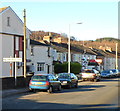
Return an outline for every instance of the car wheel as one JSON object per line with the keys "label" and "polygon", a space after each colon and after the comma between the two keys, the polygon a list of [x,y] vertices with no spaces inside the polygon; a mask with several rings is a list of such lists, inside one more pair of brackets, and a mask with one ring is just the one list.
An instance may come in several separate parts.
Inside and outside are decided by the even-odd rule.
{"label": "car wheel", "polygon": [[82,79],[82,81],[85,81],[85,79]]}
{"label": "car wheel", "polygon": [[53,87],[51,85],[47,91],[48,93],[52,93],[53,91]]}
{"label": "car wheel", "polygon": [[58,90],[59,91],[61,91],[61,85],[59,85]]}
{"label": "car wheel", "polygon": [[68,87],[69,89],[72,88],[72,84],[69,84]]}
{"label": "car wheel", "polygon": [[33,92],[33,89],[31,88],[28,89],[30,90],[28,91]]}
{"label": "car wheel", "polygon": [[97,79],[94,79],[94,82],[97,82]]}
{"label": "car wheel", "polygon": [[75,86],[75,88],[78,88],[78,83],[76,83]]}

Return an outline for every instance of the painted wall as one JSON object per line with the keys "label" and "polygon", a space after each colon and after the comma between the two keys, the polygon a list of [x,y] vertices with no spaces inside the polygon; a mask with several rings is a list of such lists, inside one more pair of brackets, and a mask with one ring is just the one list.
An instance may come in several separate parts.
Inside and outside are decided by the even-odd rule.
{"label": "painted wall", "polygon": [[[37,45],[33,46],[33,52],[34,52],[32,57],[31,55],[32,63],[35,65],[33,67],[35,68],[32,68],[33,72],[35,72],[35,74],[43,74],[48,73],[47,71],[49,70],[47,68],[49,67],[47,67],[49,64],[50,68],[49,73],[53,73],[53,65],[52,67],[53,61],[53,57],[52,53],[53,49],[51,47],[50,50],[50,57],[48,57],[48,47],[46,46],[42,46]],[[44,63],[44,71],[37,71],[37,65],[38,61],[40,63]]]}
{"label": "painted wall", "polygon": [[[2,27],[0,29],[0,50],[1,48],[0,53],[0,61],[1,59],[0,64],[1,69],[0,71],[0,75],[2,75],[2,77],[10,77],[10,63],[5,63],[1,60],[4,58],[14,57],[15,56],[14,53],[14,38],[16,38],[16,49],[19,49],[18,45],[19,45],[17,40],[18,40],[20,36],[23,36],[23,22],[21,20],[13,10],[9,7],[7,9],[0,13],[0,24]],[[30,59],[31,58],[30,53],[30,42],[29,38],[30,32],[27,28],[27,35],[26,33],[27,37],[27,59]],[[18,75],[23,75],[23,71],[22,67],[21,67],[17,69],[17,75],[20,76]],[[14,63],[12,63],[12,76],[14,76]],[[9,18],[9,27],[8,24],[8,16]],[[29,64],[31,63],[26,63]],[[20,53],[22,53],[21,51]]]}

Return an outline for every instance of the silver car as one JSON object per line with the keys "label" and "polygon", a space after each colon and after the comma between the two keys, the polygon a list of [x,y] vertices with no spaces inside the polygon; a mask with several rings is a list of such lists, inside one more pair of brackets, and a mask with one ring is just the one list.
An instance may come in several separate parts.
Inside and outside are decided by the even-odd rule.
{"label": "silver car", "polygon": [[82,75],[82,79],[83,81],[86,80],[91,80],[97,82],[99,79],[99,82],[101,78],[100,73],[100,72],[94,69],[86,69],[80,74]]}

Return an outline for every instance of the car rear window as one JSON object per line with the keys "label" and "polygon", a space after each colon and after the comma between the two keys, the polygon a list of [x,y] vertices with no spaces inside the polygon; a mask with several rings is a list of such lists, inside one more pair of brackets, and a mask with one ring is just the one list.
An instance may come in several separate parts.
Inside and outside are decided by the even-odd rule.
{"label": "car rear window", "polygon": [[83,73],[94,73],[94,71],[92,70],[87,70],[83,71]]}
{"label": "car rear window", "polygon": [[46,76],[40,75],[42,76],[33,76],[31,80],[34,81],[46,81],[47,80],[47,76]]}

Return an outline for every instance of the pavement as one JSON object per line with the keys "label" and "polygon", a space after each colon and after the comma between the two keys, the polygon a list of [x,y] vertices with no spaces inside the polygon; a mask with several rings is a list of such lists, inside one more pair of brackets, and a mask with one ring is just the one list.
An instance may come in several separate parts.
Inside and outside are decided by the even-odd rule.
{"label": "pavement", "polygon": [[[28,92],[29,90],[29,88],[27,86],[26,88],[22,88],[10,89],[4,90],[0,90],[0,97],[3,98],[7,97],[18,94]],[[77,81],[80,82],[81,82],[81,78],[80,80]]]}
{"label": "pavement", "polygon": [[14,95],[22,93],[29,91],[29,89],[27,88],[19,88],[17,89],[13,89],[1,90],[0,93],[2,97],[3,98]]}

